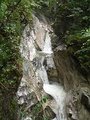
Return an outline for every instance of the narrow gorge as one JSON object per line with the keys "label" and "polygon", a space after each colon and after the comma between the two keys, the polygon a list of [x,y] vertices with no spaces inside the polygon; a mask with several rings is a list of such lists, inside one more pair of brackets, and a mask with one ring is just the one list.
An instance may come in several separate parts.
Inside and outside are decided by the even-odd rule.
{"label": "narrow gorge", "polygon": [[58,38],[50,24],[50,23],[44,15],[39,15],[37,16],[33,14],[33,21],[32,19],[33,24],[31,25],[28,24],[25,28],[23,32],[21,41],[20,46],[20,51],[23,61],[23,76],[17,92],[17,96],[19,108],[18,110],[19,116],[19,120],[90,120],[90,84],[89,86],[90,79],[88,78],[86,79],[83,75],[78,69],[78,65],[67,50],[67,46],[63,43],[62,42],[58,44],[57,40]]}
{"label": "narrow gorge", "polygon": [[0,0],[0,120],[90,120],[90,0]]}

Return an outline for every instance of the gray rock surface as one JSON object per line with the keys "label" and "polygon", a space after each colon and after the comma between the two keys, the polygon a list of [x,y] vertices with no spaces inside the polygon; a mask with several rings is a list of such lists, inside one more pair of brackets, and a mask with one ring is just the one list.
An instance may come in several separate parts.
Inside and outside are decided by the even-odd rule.
{"label": "gray rock surface", "polygon": [[20,48],[20,50],[23,60],[23,75],[20,86],[19,87],[17,93],[17,95],[19,107],[20,120],[47,120],[45,119],[52,120],[90,120],[90,87],[87,82],[87,81],[79,71],[78,72],[77,66],[75,62],[68,52],[67,53],[66,45],[62,44],[57,45],[56,49],[55,47],[55,40],[57,39],[51,27],[44,16],[41,16],[37,17],[33,15],[33,22],[32,29],[28,24],[23,32]]}

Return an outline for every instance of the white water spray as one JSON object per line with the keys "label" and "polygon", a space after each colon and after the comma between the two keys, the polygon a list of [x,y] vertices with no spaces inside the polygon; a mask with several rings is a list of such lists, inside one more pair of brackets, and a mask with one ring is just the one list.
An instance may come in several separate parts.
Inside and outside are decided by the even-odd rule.
{"label": "white water spray", "polygon": [[63,88],[57,84],[44,84],[43,87],[44,91],[48,94],[52,96],[55,100],[58,106],[58,110],[57,117],[58,120],[65,120],[65,114],[64,116],[65,110],[65,104],[64,106],[65,98],[66,94]]}
{"label": "white water spray", "polygon": [[53,53],[51,45],[51,39],[48,32],[46,32],[46,37],[45,41],[44,48],[42,52],[48,54],[52,54]]}

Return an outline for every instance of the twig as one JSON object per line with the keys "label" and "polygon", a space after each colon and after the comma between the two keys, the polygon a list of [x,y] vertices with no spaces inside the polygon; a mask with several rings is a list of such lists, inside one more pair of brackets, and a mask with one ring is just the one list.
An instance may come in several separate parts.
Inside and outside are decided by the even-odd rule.
{"label": "twig", "polygon": [[9,89],[0,82],[1,87],[2,86],[7,90]]}

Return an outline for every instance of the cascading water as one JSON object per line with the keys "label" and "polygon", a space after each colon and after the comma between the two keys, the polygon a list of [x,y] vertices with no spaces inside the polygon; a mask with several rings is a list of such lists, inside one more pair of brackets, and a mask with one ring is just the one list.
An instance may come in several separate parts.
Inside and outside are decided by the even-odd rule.
{"label": "cascading water", "polygon": [[44,84],[43,87],[44,91],[53,97],[57,103],[58,107],[57,114],[57,120],[66,120],[65,113],[65,105],[64,104],[65,100],[65,96],[66,96],[65,92],[62,87],[57,84]]}
{"label": "cascading water", "polygon": [[[57,83],[50,84],[48,77],[47,71],[48,67],[53,66],[54,62],[52,62],[53,60],[52,54],[53,54],[51,42],[51,38],[49,34],[49,31],[47,25],[45,25],[45,23],[40,22],[38,18],[34,17],[36,20],[34,24],[34,30],[36,31],[30,30],[29,26],[28,25],[24,31],[22,40],[20,50],[21,50],[21,54],[24,59],[23,70],[23,79],[26,80],[31,87],[34,86],[35,88],[31,89],[33,90],[31,91],[36,90],[36,93],[39,94],[41,92],[37,93],[38,90],[37,85],[38,81],[41,82],[42,82],[43,90],[48,94],[52,96],[56,102],[56,103],[58,107],[55,114],[56,114],[56,118],[52,120],[66,120],[65,113],[65,97],[66,95],[64,89]],[[18,90],[17,95],[18,93],[18,96],[23,98],[24,99],[21,92],[23,91]],[[41,51],[37,49],[37,48],[35,43],[37,42],[39,47],[41,47]],[[22,92],[26,94],[30,93],[26,91],[26,90]],[[47,60],[47,65],[44,65],[44,61]],[[43,38],[43,39],[42,39],[38,41],[37,38]],[[40,98],[40,95],[37,95],[37,99],[38,98]],[[39,35],[38,33],[37,35],[37,31],[40,31]],[[28,32],[31,35],[27,35]],[[22,105],[22,101],[26,101],[24,100],[22,100],[21,103]],[[44,33],[44,38],[42,36]],[[40,44],[43,43],[42,45]],[[20,103],[20,98],[19,101]],[[26,102],[28,103],[27,100]],[[21,119],[24,120],[26,119]],[[51,58],[51,62],[50,60]],[[46,68],[47,66],[47,70]],[[31,118],[29,119],[31,120]],[[41,42],[42,41],[44,42]],[[36,87],[35,86],[36,84]]]}
{"label": "cascading water", "polygon": [[[66,118],[64,114],[65,114],[65,107],[64,103],[66,94],[65,93],[65,92],[61,86],[57,84],[52,83],[54,84],[49,84],[49,82],[47,83],[44,82],[43,87],[44,91],[48,94],[52,96],[55,100],[58,106],[57,120],[66,120]],[[46,39],[43,52],[47,53],[47,55],[51,55],[53,53],[51,43],[51,39],[48,33],[47,35],[47,39]],[[43,72],[42,74],[44,74]]]}
{"label": "cascading water", "polygon": [[49,54],[48,55],[52,53],[53,53],[51,45],[51,39],[48,33],[48,30],[46,33],[46,37],[45,41],[44,48],[42,52],[45,53]]}

